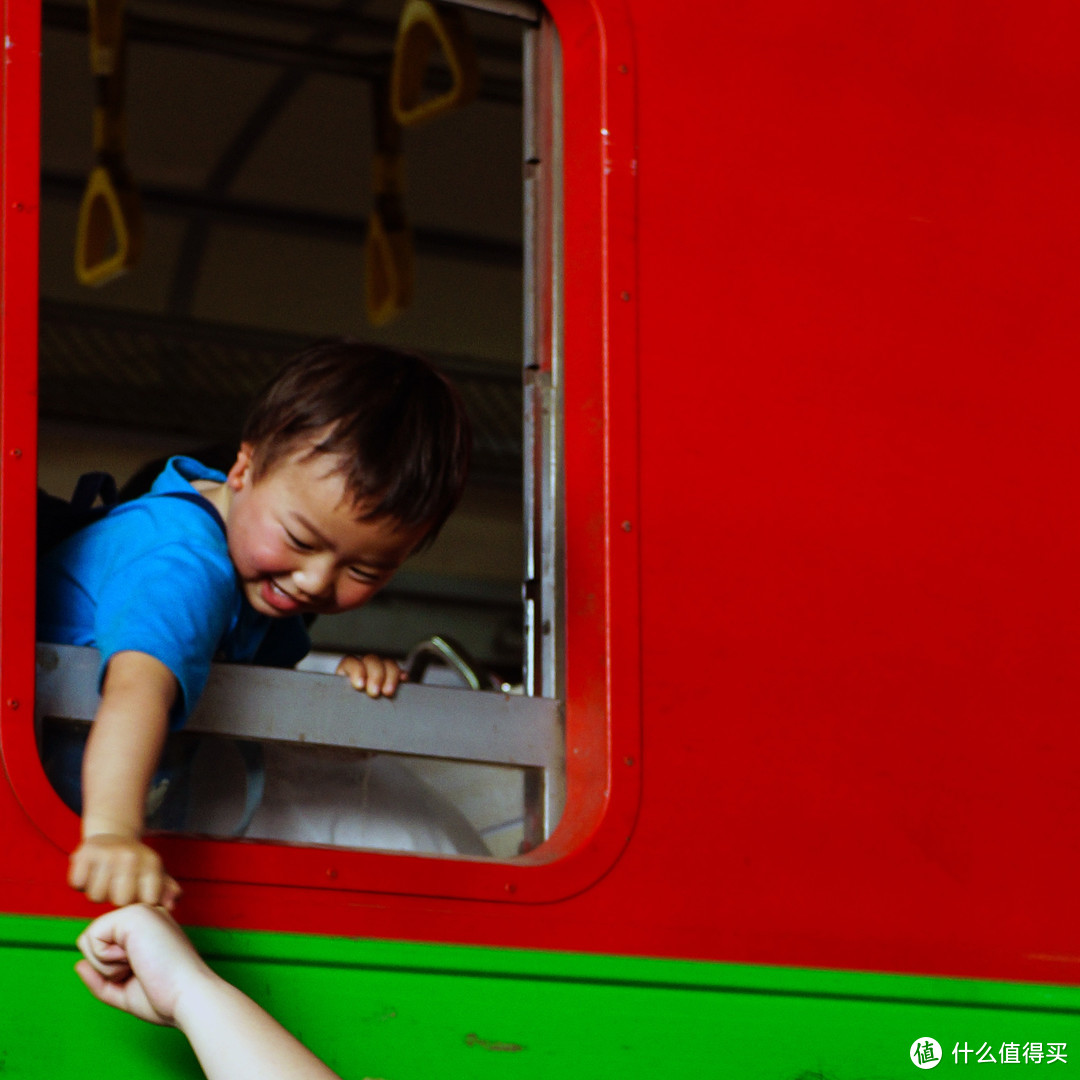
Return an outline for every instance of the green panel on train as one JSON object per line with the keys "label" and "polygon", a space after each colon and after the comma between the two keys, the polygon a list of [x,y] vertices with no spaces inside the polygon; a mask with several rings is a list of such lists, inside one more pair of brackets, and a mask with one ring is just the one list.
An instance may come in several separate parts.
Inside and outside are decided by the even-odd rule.
{"label": "green panel on train", "polygon": [[[1064,1077],[1080,1050],[1080,989],[1072,988],[688,962],[196,929],[191,936],[217,970],[248,992],[347,1079],[518,1078],[738,1077],[742,1080],[882,1080],[977,1068],[979,1076],[1037,1070]],[[2,1011],[0,1015],[0,1072],[10,1077],[187,1077],[202,1075],[182,1036],[119,1014],[93,1000],[72,972],[79,921],[0,916]]]}

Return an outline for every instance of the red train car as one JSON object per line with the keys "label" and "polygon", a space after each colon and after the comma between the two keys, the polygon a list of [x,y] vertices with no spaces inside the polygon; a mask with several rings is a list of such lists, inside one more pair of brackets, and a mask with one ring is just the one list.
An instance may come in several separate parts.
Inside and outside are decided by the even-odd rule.
{"label": "red train car", "polygon": [[[943,1069],[993,1063],[1049,1070],[1068,1066],[1076,1046],[1080,951],[1071,860],[1080,826],[1075,738],[1079,674],[1075,393],[1080,310],[1071,293],[1079,249],[1080,11],[1056,0],[983,4],[776,0],[708,5],[648,0],[550,0],[538,31],[530,389],[557,415],[533,447],[553,515],[534,540],[532,579],[552,582],[553,646],[536,630],[537,696],[555,700],[565,722],[565,806],[550,836],[523,856],[486,860],[164,835],[157,842],[185,886],[180,915],[212,957],[348,1075],[902,1077],[928,1065],[915,1048],[934,1039]],[[34,539],[40,5],[32,0],[4,4],[2,342],[0,417],[0,805],[7,1017],[0,1023],[9,1068],[68,1076],[103,1039],[133,1070],[193,1068],[159,1056],[159,1034],[114,1030],[68,975],[63,945],[94,910],[63,882],[78,822],[47,786],[35,749]],[[53,1006],[20,988],[39,972]]]}

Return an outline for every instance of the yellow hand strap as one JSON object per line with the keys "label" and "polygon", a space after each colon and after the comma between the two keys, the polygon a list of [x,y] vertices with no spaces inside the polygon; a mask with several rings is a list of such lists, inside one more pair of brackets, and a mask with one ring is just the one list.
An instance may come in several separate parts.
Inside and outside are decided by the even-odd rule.
{"label": "yellow hand strap", "polygon": [[124,163],[126,144],[126,119],[124,110],[125,42],[123,31],[123,0],[89,0],[90,62],[97,88],[98,102],[93,115],[93,142],[97,163],[90,173],[79,210],[74,259],[75,276],[82,285],[99,286],[122,274],[137,262],[142,249],[143,225],[140,199]]}
{"label": "yellow hand strap", "polygon": [[[479,87],[479,75],[473,43],[461,10],[426,0],[407,0],[400,19],[391,76],[391,108],[395,120],[404,127],[419,123],[466,104],[475,97]],[[451,87],[444,93],[422,100],[424,78],[435,46],[440,48],[451,76]]]}

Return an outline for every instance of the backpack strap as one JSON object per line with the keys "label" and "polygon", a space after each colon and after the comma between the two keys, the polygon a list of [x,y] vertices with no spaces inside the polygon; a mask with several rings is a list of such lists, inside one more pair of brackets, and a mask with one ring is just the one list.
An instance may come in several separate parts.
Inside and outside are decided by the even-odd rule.
{"label": "backpack strap", "polygon": [[[90,472],[79,477],[71,500],[52,495],[39,487],[37,491],[36,519],[37,533],[37,554],[43,555],[82,528],[103,517],[117,504],[118,497],[115,479],[106,472]],[[100,498],[102,505],[95,505]]]}
{"label": "backpack strap", "polygon": [[[76,532],[104,517],[120,503],[116,481],[111,474],[101,471],[93,471],[80,475],[70,501],[50,495],[39,487],[37,503],[38,554],[42,555]],[[181,499],[199,507],[215,521],[223,535],[227,535],[225,522],[215,506],[200,494],[193,490],[153,493],[152,497],[165,497]]]}
{"label": "backpack strap", "polygon": [[78,514],[89,514],[99,497],[104,509],[112,508],[119,501],[116,481],[110,473],[98,471],[81,474],[76,484],[70,503],[72,510]]}

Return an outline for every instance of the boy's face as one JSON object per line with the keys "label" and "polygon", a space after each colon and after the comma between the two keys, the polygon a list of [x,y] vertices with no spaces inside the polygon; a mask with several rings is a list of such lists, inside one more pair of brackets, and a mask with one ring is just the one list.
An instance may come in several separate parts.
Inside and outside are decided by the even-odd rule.
{"label": "boy's face", "polygon": [[336,613],[360,607],[382,587],[426,535],[426,527],[406,528],[395,519],[356,520],[365,510],[349,499],[336,455],[321,453],[308,456],[309,445],[305,444],[254,479],[251,445],[244,444],[226,481],[233,494],[227,518],[229,552],[250,605],[264,615],[281,618],[302,613]]}

